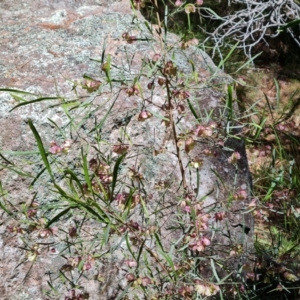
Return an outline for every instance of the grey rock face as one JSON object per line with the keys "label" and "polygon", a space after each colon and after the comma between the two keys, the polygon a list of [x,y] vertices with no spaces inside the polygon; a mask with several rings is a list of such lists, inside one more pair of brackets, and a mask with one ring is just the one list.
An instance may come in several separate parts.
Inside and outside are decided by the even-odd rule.
{"label": "grey rock face", "polygon": [[[111,148],[122,140],[129,148],[126,156],[120,165],[119,176],[123,178],[116,188],[119,192],[130,192],[130,187],[140,192],[143,201],[130,210],[126,223],[135,222],[139,224],[138,232],[144,238],[142,254],[149,259],[150,265],[140,262],[145,277],[152,269],[154,280],[163,286],[164,272],[163,258],[151,229],[161,236],[161,252],[171,253],[171,249],[176,244],[180,245],[182,238],[192,226],[183,229],[178,225],[179,221],[189,223],[192,217],[180,210],[179,205],[184,199],[183,181],[171,127],[161,123],[167,117],[161,112],[168,96],[166,90],[157,83],[157,76],[149,68],[153,55],[159,53],[175,64],[178,72],[176,80],[190,86],[189,98],[194,115],[185,102],[185,113],[174,112],[177,134],[186,134],[194,130],[197,124],[212,124],[212,134],[198,139],[193,148],[187,154],[182,145],[179,152],[185,171],[185,179],[188,191],[194,193],[194,202],[201,206],[202,214],[209,214],[213,207],[217,211],[226,211],[226,217],[218,222],[211,216],[209,224],[212,229],[203,229],[202,235],[212,238],[211,255],[224,259],[228,257],[228,266],[224,266],[224,273],[235,269],[242,258],[238,253],[230,253],[236,245],[252,248],[252,220],[250,215],[244,213],[248,205],[250,194],[249,172],[242,141],[225,137],[226,130],[218,129],[227,126],[224,105],[224,86],[232,80],[216,68],[210,58],[202,51],[194,46],[181,51],[178,36],[169,34],[163,48],[158,39],[154,27],[147,27],[143,18],[137,11],[133,12],[126,0],[110,3],[103,1],[5,1],[0,1],[1,24],[0,87],[25,90],[36,95],[21,95],[26,100],[47,96],[58,97],[10,110],[21,101],[17,93],[0,92],[0,145],[3,155],[23,172],[32,175],[25,178],[7,168],[0,169],[1,183],[8,192],[2,201],[8,201],[18,208],[35,200],[44,209],[46,218],[52,219],[54,215],[47,207],[58,202],[58,195],[50,189],[51,181],[37,152],[36,141],[28,125],[29,118],[37,129],[46,149],[50,148],[50,142],[54,140],[62,143],[64,137],[73,140],[72,150],[66,155],[56,156],[55,181],[65,190],[69,187],[59,168],[72,169],[83,182],[83,170],[77,167],[82,161],[81,152],[83,148],[89,161],[99,155],[99,151],[107,156],[111,155]],[[129,295],[141,297],[141,290],[129,285],[125,277],[129,271],[124,267],[124,261],[131,257],[128,242],[135,254],[141,251],[140,240],[134,243],[134,234],[129,230],[127,236],[113,231],[108,241],[99,240],[107,228],[97,218],[93,218],[86,211],[59,221],[57,227],[65,229],[45,240],[37,236],[26,242],[17,234],[13,237],[6,227],[18,223],[3,212],[1,222],[0,267],[5,278],[0,285],[1,299],[45,299],[44,292],[49,289],[48,282],[57,278],[59,269],[66,265],[65,252],[68,245],[65,241],[68,229],[84,219],[88,219],[82,226],[83,237],[91,240],[88,250],[93,256],[99,255],[90,271],[82,277],[74,270],[69,274],[79,279],[73,281],[90,293],[90,299],[116,299],[127,291]],[[79,87],[83,74],[103,82],[108,79],[100,67],[103,53],[105,63],[110,56],[112,87],[107,83],[97,92],[89,94]],[[49,245],[42,248],[34,265],[30,262],[21,248],[29,249],[40,242]],[[127,178],[131,167],[143,176],[143,185]],[[138,121],[139,113],[144,110],[151,112],[155,116],[143,122]],[[236,164],[229,164],[228,160],[234,150],[243,156]],[[139,85],[139,95],[130,96],[127,89],[133,86],[135,80]],[[56,299],[62,299],[66,288],[60,283],[55,286],[57,290]],[[202,166],[198,169],[187,167],[191,161],[201,158]],[[133,43],[129,43],[121,37],[126,32],[138,39]],[[146,87],[155,77],[155,86],[152,91]],[[121,211],[114,200],[110,211]],[[245,197],[233,197],[242,190],[246,193]],[[155,289],[148,288],[149,297],[155,294]],[[211,272],[203,270],[203,276],[209,277]],[[101,135],[102,143],[97,143],[97,135]],[[111,161],[115,164],[117,155],[113,154]],[[203,155],[208,148],[213,155]],[[222,147],[217,143],[222,140],[226,143]],[[38,173],[38,180],[29,188]],[[17,150],[25,155],[15,155]],[[72,249],[70,256],[77,256]],[[102,127],[97,126],[105,119]],[[1,165],[8,166],[4,160]],[[232,233],[229,239],[228,230]]]}

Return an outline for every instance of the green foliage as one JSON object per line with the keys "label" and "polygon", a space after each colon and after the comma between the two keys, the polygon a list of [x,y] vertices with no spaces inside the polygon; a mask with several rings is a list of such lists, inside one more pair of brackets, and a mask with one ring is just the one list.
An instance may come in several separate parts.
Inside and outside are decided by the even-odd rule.
{"label": "green foliage", "polygon": [[[221,145],[225,148],[228,138],[245,139],[251,148],[262,144],[261,137],[268,124],[264,112],[260,114],[254,105],[247,109],[242,117],[236,116],[236,103],[233,85],[228,84],[224,104],[216,116],[214,111],[197,107],[191,98],[191,93],[203,89],[195,74],[181,74],[162,38],[163,31],[167,34],[169,24],[186,25],[182,40],[183,44],[197,36],[194,32],[194,4],[187,3],[182,7],[153,3],[152,8],[160,26],[162,53],[145,63],[136,77],[121,80],[114,74],[110,56],[103,49],[100,69],[104,72],[103,81],[96,80],[86,75],[82,84],[74,84],[74,90],[82,89],[96,97],[112,93],[111,98],[101,106],[94,105],[93,100],[82,102],[78,98],[68,101],[61,97],[42,97],[16,89],[0,89],[11,94],[18,103],[13,109],[46,101],[58,101],[57,105],[61,107],[70,122],[62,129],[53,121],[56,134],[64,139],[63,145],[53,141],[48,150],[42,137],[30,119],[28,124],[36,143],[37,151],[13,154],[24,156],[38,154],[35,164],[43,166],[27,172],[22,170],[7,153],[0,153],[3,160],[2,168],[30,180],[29,189],[36,186],[45,188],[54,200],[50,203],[37,203],[35,195],[30,203],[16,209],[8,199],[9,193],[0,181],[0,207],[16,225],[8,227],[8,231],[19,235],[24,241],[25,261],[35,262],[41,254],[44,239],[54,239],[60,256],[66,263],[58,270],[59,276],[50,277],[47,297],[54,299],[58,297],[58,286],[64,285],[70,299],[88,299],[80,280],[95,265],[99,267],[123,255],[123,265],[114,268],[122,269],[126,285],[116,299],[204,299],[210,297],[224,299],[285,299],[286,295],[295,295],[294,291],[298,289],[299,279],[294,270],[282,263],[287,260],[299,260],[299,233],[290,229],[298,225],[300,213],[299,183],[299,167],[285,148],[282,134],[278,131],[279,120],[267,126],[276,136],[271,154],[272,161],[261,170],[261,174],[254,174],[253,205],[245,208],[243,214],[251,212],[256,216],[258,231],[269,229],[267,237],[257,235],[253,266],[240,262],[235,270],[230,270],[227,263],[247,255],[243,245],[230,236],[232,231],[230,220],[223,222],[233,202],[245,200],[245,190],[232,190],[224,185],[222,175],[213,170],[223,187],[217,187],[224,193],[229,191],[230,197],[222,206],[212,205],[201,207],[211,192],[199,198],[201,178],[199,174],[205,155],[218,155],[218,151],[206,153],[196,159],[188,155],[197,143]],[[111,144],[102,131],[109,121],[118,97],[123,93],[129,97],[138,97],[143,101],[137,119],[140,123],[156,117],[169,132],[181,178],[175,185],[176,194],[172,194],[175,203],[164,201],[174,182],[158,182],[156,186],[159,203],[153,203],[145,185],[149,183],[139,171],[138,166],[128,167],[130,147],[139,147],[133,144],[127,130],[127,122],[120,124],[120,135],[115,144]],[[139,82],[146,78],[149,82],[148,90],[164,90],[166,97],[165,104],[154,111],[151,97],[147,98]],[[181,117],[176,118],[187,109],[193,117],[194,127],[188,131],[180,123]],[[231,59],[239,44],[228,50],[219,48],[225,55],[221,57],[217,68],[223,68]],[[82,138],[80,130],[83,124],[98,113],[102,116]],[[233,149],[225,149],[232,151],[228,159],[238,174],[240,154]],[[164,226],[164,212],[171,210],[174,217],[172,225]],[[218,234],[226,235],[230,242],[225,248],[216,241]],[[249,66],[256,57],[252,57],[237,68],[236,73]],[[220,70],[216,69],[208,81],[209,85],[214,84]],[[196,175],[196,183],[193,190],[186,174]],[[254,114],[258,115],[259,123],[242,121]],[[123,38],[129,43],[135,42],[134,37],[126,33]],[[163,229],[172,237],[172,242],[164,241]],[[98,274],[96,280],[101,282],[106,280],[105,274]],[[272,112],[268,97],[265,95],[269,111]],[[290,142],[298,147],[298,142],[290,137]],[[220,229],[216,224],[222,221],[225,228]],[[279,87],[277,81],[277,100],[280,101]],[[241,129],[248,129],[247,135],[243,137]],[[278,159],[289,164],[276,165]],[[183,154],[189,158],[188,164],[184,163]],[[67,139],[76,136],[76,144]],[[210,7],[205,9],[218,16]],[[276,215],[276,221],[272,220],[272,214]],[[217,251],[227,254],[219,256]],[[28,100],[25,96],[35,96]],[[81,114],[75,114],[82,108]],[[244,228],[245,224],[236,224]]]}

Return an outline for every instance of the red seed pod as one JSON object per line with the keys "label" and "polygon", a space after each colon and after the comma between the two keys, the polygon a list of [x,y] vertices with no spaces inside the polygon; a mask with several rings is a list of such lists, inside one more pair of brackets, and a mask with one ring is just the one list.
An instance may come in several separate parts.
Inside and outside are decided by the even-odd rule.
{"label": "red seed pod", "polygon": [[131,282],[135,280],[136,278],[134,274],[130,273],[126,274],[125,278],[126,278],[128,282]]}
{"label": "red seed pod", "polygon": [[158,83],[161,87],[162,86],[165,84],[165,79],[160,77],[159,79],[158,77]]}
{"label": "red seed pod", "polygon": [[161,57],[161,55],[157,53],[153,55],[152,60],[154,63],[158,61]]}
{"label": "red seed pod", "polygon": [[150,111],[145,110],[141,112],[138,117],[138,121],[142,121],[142,122],[152,117],[152,113],[148,112]]}
{"label": "red seed pod", "polygon": [[148,82],[147,87],[150,91],[151,90],[154,88],[154,81],[153,81],[149,83]]}
{"label": "red seed pod", "polygon": [[184,105],[178,105],[177,108],[178,113],[181,114],[185,112],[185,108]]}

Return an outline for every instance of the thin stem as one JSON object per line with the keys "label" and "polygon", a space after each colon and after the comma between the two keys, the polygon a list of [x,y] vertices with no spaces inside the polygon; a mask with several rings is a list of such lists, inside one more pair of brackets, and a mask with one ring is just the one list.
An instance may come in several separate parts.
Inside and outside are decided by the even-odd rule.
{"label": "thin stem", "polygon": [[170,123],[172,127],[172,129],[173,137],[176,149],[176,154],[178,159],[182,180],[183,187],[186,192],[187,189],[187,185],[185,176],[185,172],[182,161],[178,144],[178,140],[176,132],[175,123],[173,118],[173,114],[171,111],[172,104],[171,101],[171,94],[169,85],[169,81],[167,77],[165,77],[166,83],[167,94],[168,100],[168,104],[170,111],[169,110]]}
{"label": "thin stem", "polygon": [[159,10],[157,0],[154,0],[156,12],[156,14],[159,30],[158,35],[159,33],[160,43],[161,45],[161,49],[164,49],[163,45],[162,32],[161,19],[160,21]]}

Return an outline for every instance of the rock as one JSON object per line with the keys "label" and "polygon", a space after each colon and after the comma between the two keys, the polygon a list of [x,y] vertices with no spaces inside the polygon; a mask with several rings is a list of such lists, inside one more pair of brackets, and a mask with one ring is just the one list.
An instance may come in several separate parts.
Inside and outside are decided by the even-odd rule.
{"label": "rock", "polygon": [[[181,51],[179,37],[169,33],[162,44],[156,27],[149,25],[137,11],[132,11],[128,0],[109,3],[102,1],[23,1],[13,5],[5,0],[0,3],[2,19],[0,32],[5,42],[1,44],[0,79],[1,92],[0,99],[2,166],[0,172],[3,188],[7,193],[1,202],[14,211],[14,218],[3,212],[1,226],[1,268],[5,277],[0,288],[4,299],[44,299],[45,290],[49,299],[60,299],[77,288],[76,293],[88,292],[91,299],[121,299],[122,295],[141,297],[143,286],[147,286],[147,297],[159,295],[155,285],[162,285],[162,293],[178,293],[178,288],[168,282],[168,272],[172,272],[169,257],[181,267],[184,259],[194,260],[202,268],[201,275],[209,280],[212,276],[211,267],[201,265],[194,257],[199,246],[205,248],[207,255],[215,260],[228,261],[219,272],[220,276],[236,270],[238,265],[252,249],[252,216],[246,213],[250,197],[250,177],[242,139],[226,136],[232,124],[224,105],[224,86],[231,83],[230,77],[218,70],[206,53],[193,46]],[[115,167],[119,179],[111,196],[108,191],[114,184],[107,185],[106,195],[95,179],[91,182],[98,193],[89,196],[83,164],[84,157],[96,171],[105,160],[111,162],[110,171],[98,173],[100,180],[108,180]],[[42,219],[50,220],[72,204],[72,209],[61,216],[56,226],[61,230],[53,233],[45,232]],[[47,170],[37,150],[37,143],[33,127],[38,131],[51,163],[52,171]],[[72,140],[70,153],[50,155],[51,140],[61,146],[66,139]],[[130,286],[130,271],[125,262],[133,256],[139,263],[140,272]],[[170,96],[177,103],[172,112],[176,134],[176,144],[167,100]],[[86,85],[99,84],[98,90],[91,93],[82,88],[82,74],[88,78]],[[84,242],[73,243],[68,232],[75,226]],[[34,208],[32,202],[39,204],[37,215],[25,218]],[[161,58],[161,68],[151,61],[158,53]],[[42,99],[33,104],[21,105],[23,100]],[[80,276],[80,260],[89,270]],[[28,95],[15,92],[4,92],[7,88],[32,93]],[[122,196],[133,202],[130,210],[122,200]],[[36,228],[31,232],[27,223],[30,218]],[[60,271],[66,275],[64,284],[58,279]],[[167,78],[171,81],[167,84],[158,84]],[[79,211],[74,208],[79,202],[82,207]],[[76,198],[75,191],[82,196]]]}

